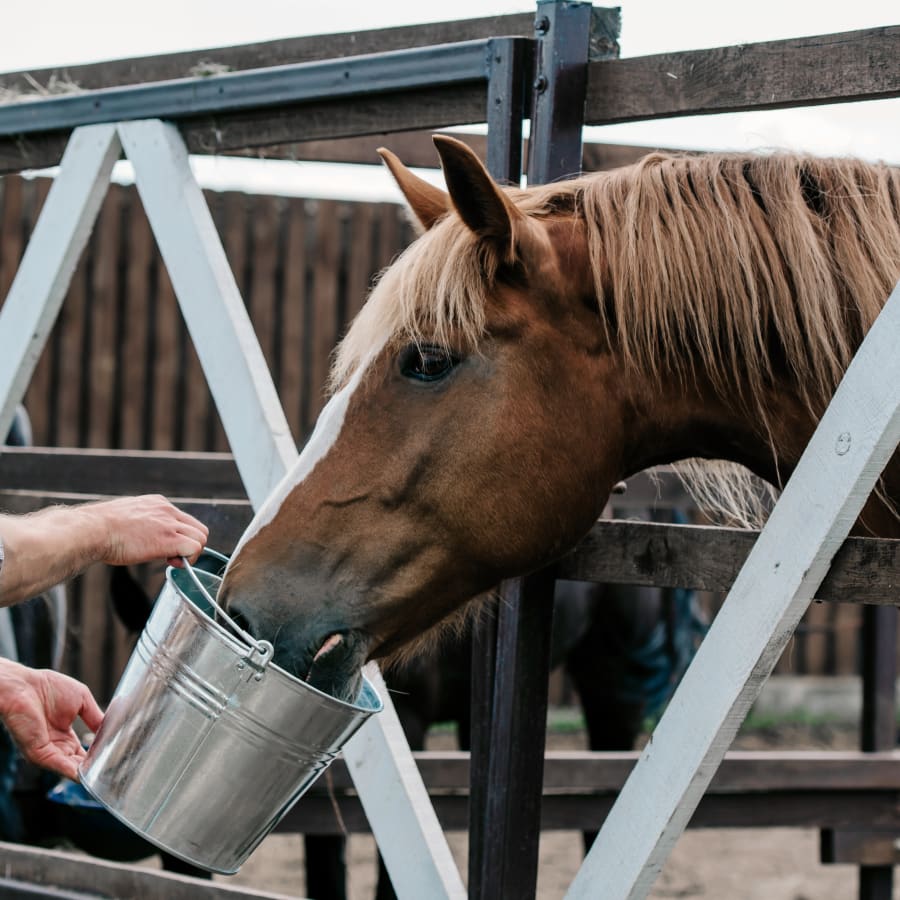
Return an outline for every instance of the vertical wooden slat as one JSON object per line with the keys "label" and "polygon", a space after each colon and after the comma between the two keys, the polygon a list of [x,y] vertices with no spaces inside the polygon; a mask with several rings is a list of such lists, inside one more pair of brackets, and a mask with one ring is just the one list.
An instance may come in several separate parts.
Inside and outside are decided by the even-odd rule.
{"label": "vertical wooden slat", "polygon": [[0,219],[0,238],[2,238],[2,252],[0,252],[0,306],[5,301],[20,261],[23,250],[22,230],[23,178],[10,176],[4,179],[4,189],[2,219]]}
{"label": "vertical wooden slat", "polygon": [[250,221],[253,242],[250,251],[253,257],[249,293],[245,300],[252,311],[251,318],[266,361],[274,378],[276,305],[276,280],[278,257],[278,237],[281,199],[273,196],[258,196],[253,198]]}
{"label": "vertical wooden slat", "polygon": [[125,312],[122,325],[123,346],[121,382],[122,386],[121,443],[124,448],[143,449],[143,424],[145,412],[148,343],[145,325],[151,302],[150,275],[156,253],[154,240],[145,214],[133,188],[130,188],[130,214],[126,250],[128,262],[126,281]]}
{"label": "vertical wooden slat", "polygon": [[805,629],[805,662],[803,674],[819,673],[824,671],[826,655],[827,632],[829,625],[829,606],[819,603],[811,606],[804,619]]}
{"label": "vertical wooden slat", "polygon": [[152,360],[154,404],[153,411],[153,449],[168,450],[174,449],[175,441],[174,423],[177,412],[173,407],[182,399],[177,396],[179,353],[179,330],[181,326],[181,315],[167,271],[160,258],[157,267],[157,293],[155,307],[155,323],[156,339],[155,356]]}
{"label": "vertical wooden slat", "polygon": [[77,446],[82,408],[82,392],[81,388],[82,370],[81,362],[84,353],[85,311],[87,304],[87,265],[83,257],[74,273],[69,291],[61,307],[58,323],[60,334],[56,364],[58,369],[58,418],[51,437],[58,446]]}
{"label": "vertical wooden slat", "polygon": [[91,310],[91,351],[88,363],[89,388],[86,394],[89,405],[86,411],[88,446],[96,448],[111,446],[112,394],[116,354],[114,343],[116,334],[118,241],[123,189],[117,185],[111,185],[97,223],[92,241],[94,261],[89,299]]}
{"label": "vertical wooden slat", "polygon": [[347,296],[346,315],[349,324],[365,303],[377,267],[372,258],[372,225],[374,209],[370,203],[353,203],[351,207],[351,217],[349,235],[349,261],[347,281]]}
{"label": "vertical wooden slat", "polygon": [[284,246],[284,270],[283,281],[281,375],[279,391],[286,416],[295,438],[301,438],[303,425],[301,415],[304,364],[305,308],[308,301],[306,287],[307,278],[306,249],[307,234],[305,200],[291,199],[288,203],[286,211]]}
{"label": "vertical wooden slat", "polygon": [[392,203],[377,204],[376,211],[379,226],[375,260],[378,270],[388,266],[402,249],[401,225],[404,214],[401,207]]}
{"label": "vertical wooden slat", "polygon": [[338,234],[339,230],[338,207],[335,201],[326,200],[318,202],[315,247],[315,260],[313,274],[312,315],[312,339],[310,365],[311,386],[307,430],[311,429],[323,406],[331,353],[336,343],[338,326],[336,313],[337,291]]}

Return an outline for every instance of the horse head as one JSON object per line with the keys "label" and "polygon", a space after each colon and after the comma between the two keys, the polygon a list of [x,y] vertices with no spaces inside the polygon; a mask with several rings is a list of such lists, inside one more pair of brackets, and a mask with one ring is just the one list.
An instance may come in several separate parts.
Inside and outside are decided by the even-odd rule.
{"label": "horse head", "polygon": [[[294,469],[263,506],[241,541],[223,582],[223,597],[253,632],[274,642],[277,662],[327,690],[343,692],[362,661],[392,653],[504,578],[537,569],[572,547],[595,521],[616,481],[649,466],[694,457],[740,463],[775,485],[788,476],[856,349],[900,275],[900,173],[890,167],[788,154],[649,155],[634,166],[525,190],[499,187],[464,143],[436,137],[448,193],[416,177],[386,150],[382,154],[422,229],[420,237],[386,270],[337,351],[331,397]],[[895,460],[862,518],[875,533],[896,533],[900,464]]]}
{"label": "horse head", "polygon": [[277,663],[331,692],[342,692],[365,659],[387,656],[508,576],[531,570],[558,556],[593,525],[616,478],[622,453],[617,430],[603,424],[620,420],[616,390],[597,396],[598,370],[612,365],[603,339],[583,231],[566,208],[528,215],[518,205],[525,192],[499,188],[469,147],[447,136],[436,141],[449,193],[418,178],[387,151],[381,151],[423,233],[381,277],[336,354],[331,397],[296,465],[260,510],[236,550],[221,589],[227,605],[256,634],[274,642]]}

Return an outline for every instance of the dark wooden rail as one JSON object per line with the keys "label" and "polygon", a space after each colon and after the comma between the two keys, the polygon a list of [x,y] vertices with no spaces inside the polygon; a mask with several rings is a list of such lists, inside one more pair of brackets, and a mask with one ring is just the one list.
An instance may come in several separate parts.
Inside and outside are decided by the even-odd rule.
{"label": "dark wooden rail", "polygon": [[[188,452],[181,453],[83,450],[48,448],[6,448],[0,455],[0,510],[24,513],[52,503],[79,502],[97,496],[156,492],[165,494],[210,525],[210,545],[229,553],[252,516],[231,454]],[[557,576],[574,580],[689,588],[702,591],[727,592],[755,542],[758,532],[744,529],[600,519],[578,546],[560,561]],[[900,597],[900,540],[850,537],[836,555],[831,571],[820,589],[818,600],[835,602],[895,605]],[[631,481],[624,495],[612,498],[619,510],[682,506],[689,500],[679,482],[667,471],[658,480],[643,475]]]}
{"label": "dark wooden rail", "polygon": [[[590,63],[585,124],[604,124],[657,118],[900,97],[900,72],[894,63],[900,54],[900,26],[892,26],[845,33],[623,59],[606,59]],[[479,88],[438,90],[384,97],[375,102],[322,103],[258,114],[238,113],[185,123],[182,131],[193,153],[222,153],[269,147],[268,155],[291,158],[299,142],[479,123],[486,119],[484,91]],[[533,16],[523,15],[433,25],[317,37],[98,64],[30,73],[41,83],[60,75],[88,89],[183,76],[192,72],[241,70],[303,59],[311,60],[497,35],[532,35]],[[38,135],[24,142],[13,139],[0,140],[0,172],[57,164],[67,137],[65,133]],[[0,86],[15,88],[26,84],[20,72],[0,76]],[[602,9],[610,35],[619,12]]]}
{"label": "dark wooden rail", "polygon": [[[830,827],[835,828],[900,827],[900,756],[893,753],[823,752],[736,752],[728,753],[691,822],[689,827]],[[541,822],[542,830],[598,830],[637,759],[638,753],[551,752],[545,756]],[[337,833],[341,830],[331,805],[334,798],[348,832],[369,830],[342,759],[330,768],[328,777],[319,780],[280,824],[280,830]],[[469,755],[461,752],[421,752],[413,755],[443,826],[451,830],[466,830],[469,776]]]}

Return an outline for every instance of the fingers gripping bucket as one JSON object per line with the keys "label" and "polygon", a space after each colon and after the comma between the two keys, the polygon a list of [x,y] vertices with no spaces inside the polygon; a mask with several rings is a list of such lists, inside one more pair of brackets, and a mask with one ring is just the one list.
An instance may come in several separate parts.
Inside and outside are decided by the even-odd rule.
{"label": "fingers gripping bucket", "polygon": [[[339,750],[381,703],[370,683],[364,679],[355,704],[347,704],[320,692],[271,663],[272,645],[247,636],[214,602],[222,578],[185,564],[185,569],[170,568],[152,614],[138,642],[79,774],[86,789],[115,815],[151,842],[189,863],[226,875],[236,872],[248,856],[335,757]],[[223,617],[230,629],[212,618]]]}

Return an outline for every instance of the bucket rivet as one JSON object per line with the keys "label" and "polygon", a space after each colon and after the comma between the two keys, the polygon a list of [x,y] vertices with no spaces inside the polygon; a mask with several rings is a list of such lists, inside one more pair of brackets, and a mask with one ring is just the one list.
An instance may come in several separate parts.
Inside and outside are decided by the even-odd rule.
{"label": "bucket rivet", "polygon": [[245,667],[245,663],[243,662],[238,662],[237,665],[237,669],[242,671]]}
{"label": "bucket rivet", "polygon": [[253,678],[257,681],[261,681],[263,678],[263,673],[261,672],[257,672]]}

